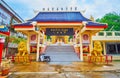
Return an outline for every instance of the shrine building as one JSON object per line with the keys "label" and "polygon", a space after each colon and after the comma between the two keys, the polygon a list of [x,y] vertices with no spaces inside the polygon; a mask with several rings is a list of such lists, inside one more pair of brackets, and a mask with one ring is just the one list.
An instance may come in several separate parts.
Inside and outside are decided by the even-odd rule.
{"label": "shrine building", "polygon": [[[39,59],[39,55],[42,53],[46,52],[47,48],[50,46],[56,47],[59,49],[60,46],[73,46],[76,54],[80,61],[84,61],[83,57],[86,55],[90,54],[90,53],[93,49],[93,41],[92,37],[96,35],[95,34],[107,28],[107,24],[98,23],[91,20],[83,16],[81,12],[79,11],[62,11],[54,12],[56,11],[51,11],[47,12],[45,11],[43,12],[39,12],[36,16],[31,19],[27,20],[27,22],[18,24],[14,24],[13,26],[16,31],[26,35],[27,37],[27,47],[29,54],[33,53],[33,51],[36,55],[36,61],[40,60]],[[48,50],[53,50],[51,49],[50,49]],[[69,56],[69,53],[68,54]]]}

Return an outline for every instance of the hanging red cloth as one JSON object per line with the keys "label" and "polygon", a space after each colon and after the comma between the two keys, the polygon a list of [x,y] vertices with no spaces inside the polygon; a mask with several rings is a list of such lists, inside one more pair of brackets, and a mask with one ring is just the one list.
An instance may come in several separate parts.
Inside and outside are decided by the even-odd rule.
{"label": "hanging red cloth", "polygon": [[4,47],[5,38],[4,40],[4,38],[0,38],[0,63],[1,65],[2,55],[2,51]]}

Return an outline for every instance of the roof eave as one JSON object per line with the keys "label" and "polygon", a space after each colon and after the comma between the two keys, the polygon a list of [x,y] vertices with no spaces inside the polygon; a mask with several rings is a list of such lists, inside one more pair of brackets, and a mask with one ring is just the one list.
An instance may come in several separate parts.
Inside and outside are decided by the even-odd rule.
{"label": "roof eave", "polygon": [[109,26],[105,25],[100,25],[102,26],[94,25],[86,25],[86,28],[107,28]]}

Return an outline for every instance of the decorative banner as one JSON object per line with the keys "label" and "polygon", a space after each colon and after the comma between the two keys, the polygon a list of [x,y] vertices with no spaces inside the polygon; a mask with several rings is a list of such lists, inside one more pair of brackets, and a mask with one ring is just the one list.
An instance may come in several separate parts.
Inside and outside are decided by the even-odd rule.
{"label": "decorative banner", "polygon": [[88,34],[83,34],[82,39],[82,43],[90,43],[89,36]]}
{"label": "decorative banner", "polygon": [[55,35],[59,36],[60,34],[60,36],[63,35],[74,35],[74,33],[73,28],[46,28],[46,35],[50,36]]}
{"label": "decorative banner", "polygon": [[36,39],[36,35],[31,35],[31,41],[35,41]]}
{"label": "decorative banner", "polygon": [[89,51],[89,46],[83,46],[83,52],[86,53],[84,52],[88,53]]}
{"label": "decorative banner", "polygon": [[36,34],[32,34],[34,35],[31,35],[30,39],[30,43],[36,43],[37,42],[37,38]]}
{"label": "decorative banner", "polygon": [[37,46],[30,46],[30,52],[37,52]]}

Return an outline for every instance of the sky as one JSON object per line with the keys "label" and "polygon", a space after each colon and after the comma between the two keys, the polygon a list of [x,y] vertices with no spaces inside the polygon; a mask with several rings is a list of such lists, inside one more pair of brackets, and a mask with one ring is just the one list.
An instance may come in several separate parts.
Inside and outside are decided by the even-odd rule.
{"label": "sky", "polygon": [[70,10],[69,8],[73,7],[71,8],[77,7],[77,11],[81,11],[85,17],[90,18],[91,14],[95,19],[99,18],[102,18],[106,13],[115,12],[119,14],[120,14],[120,0],[4,0],[16,13],[25,20],[27,20],[33,18],[37,13],[34,11],[42,11],[43,8],[46,8],[44,9],[50,8],[51,11],[51,8],[57,9],[58,8],[63,8],[65,12],[65,8],[68,7],[69,12]]}

